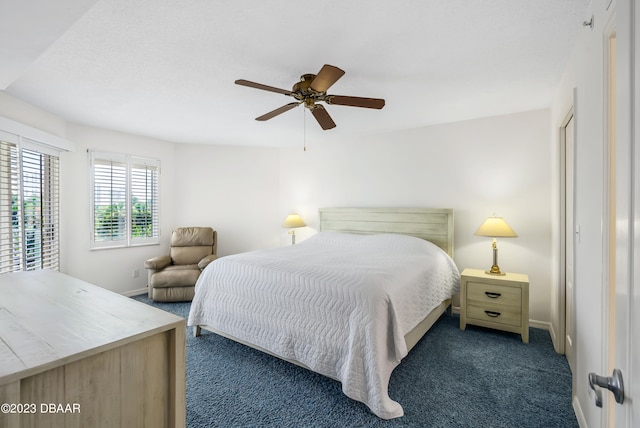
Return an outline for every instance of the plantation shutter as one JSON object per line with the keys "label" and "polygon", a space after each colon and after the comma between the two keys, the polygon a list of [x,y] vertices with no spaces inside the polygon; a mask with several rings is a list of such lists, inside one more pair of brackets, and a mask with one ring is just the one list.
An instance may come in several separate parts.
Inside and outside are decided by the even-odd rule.
{"label": "plantation shutter", "polygon": [[18,151],[16,145],[4,141],[0,141],[0,273],[15,271],[20,270],[22,264],[21,249],[21,238],[22,234],[18,217],[21,213],[19,206],[19,183],[20,177],[18,165]]}
{"label": "plantation shutter", "polygon": [[157,163],[148,160],[136,158],[132,158],[131,162],[131,221],[132,231],[131,235],[133,244],[138,243],[146,242],[148,238],[158,238],[158,168]]}
{"label": "plantation shutter", "polygon": [[59,164],[58,157],[23,149],[21,158],[22,170],[23,224],[24,270],[43,269],[49,269],[58,270],[59,248],[58,232],[59,214]]}
{"label": "plantation shutter", "polygon": [[94,225],[93,229],[94,235],[93,239],[94,243],[106,242],[110,244],[126,245],[127,233],[126,221],[127,215],[127,167],[125,162],[114,159],[94,159],[93,166],[93,217]]}
{"label": "plantation shutter", "polygon": [[57,155],[40,152],[37,148],[33,149],[22,148],[13,142],[0,141],[0,273],[23,270],[46,269],[59,270],[59,159]]}

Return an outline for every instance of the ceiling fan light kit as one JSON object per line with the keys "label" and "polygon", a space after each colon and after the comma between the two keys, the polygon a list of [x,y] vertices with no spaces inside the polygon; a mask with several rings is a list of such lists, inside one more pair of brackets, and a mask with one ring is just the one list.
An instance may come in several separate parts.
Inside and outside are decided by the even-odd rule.
{"label": "ceiling fan light kit", "polygon": [[327,104],[376,109],[382,109],[386,103],[384,99],[334,95],[329,95],[325,92],[339,79],[346,73],[339,68],[331,65],[325,64],[317,74],[305,74],[301,76],[300,81],[294,84],[291,91],[241,79],[235,81],[236,84],[253,88],[282,94],[293,97],[296,101],[287,104],[256,118],[259,121],[265,121],[270,119],[294,108],[301,104],[310,111],[323,130],[333,129],[336,125],[323,105],[317,102],[323,102]]}

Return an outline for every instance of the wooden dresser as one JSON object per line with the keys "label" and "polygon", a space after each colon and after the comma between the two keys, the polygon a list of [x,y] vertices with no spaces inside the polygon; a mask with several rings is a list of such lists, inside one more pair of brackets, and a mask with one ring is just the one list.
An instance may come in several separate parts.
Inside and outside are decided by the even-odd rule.
{"label": "wooden dresser", "polygon": [[474,269],[466,269],[461,273],[460,316],[460,329],[465,330],[467,324],[471,324],[521,334],[522,342],[529,343],[529,282],[527,274],[507,273],[503,275],[491,275],[482,270]]}
{"label": "wooden dresser", "polygon": [[186,357],[185,344],[186,322],[182,318],[61,273],[48,271],[0,274],[0,407],[0,428],[47,427],[186,427],[185,371]]}

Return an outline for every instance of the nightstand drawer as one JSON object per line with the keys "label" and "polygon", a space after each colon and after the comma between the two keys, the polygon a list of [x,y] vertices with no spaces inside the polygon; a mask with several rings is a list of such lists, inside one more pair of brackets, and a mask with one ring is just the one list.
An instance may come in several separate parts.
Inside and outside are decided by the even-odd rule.
{"label": "nightstand drawer", "polygon": [[521,291],[520,287],[512,287],[493,284],[489,284],[471,281],[467,281],[467,298],[470,300],[492,304],[498,304],[516,306],[520,307],[522,303],[521,296]]}
{"label": "nightstand drawer", "polygon": [[468,320],[471,324],[473,319],[488,322],[519,327],[521,324],[521,319],[522,313],[519,306],[486,305],[476,304],[472,302],[468,302],[466,315],[469,320]]}

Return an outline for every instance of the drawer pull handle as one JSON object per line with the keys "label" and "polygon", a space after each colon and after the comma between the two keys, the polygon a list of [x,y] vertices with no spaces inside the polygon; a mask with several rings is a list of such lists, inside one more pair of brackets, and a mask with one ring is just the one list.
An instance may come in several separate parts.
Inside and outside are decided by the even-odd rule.
{"label": "drawer pull handle", "polygon": [[485,310],[485,312],[489,317],[496,318],[500,316],[502,314],[499,312]]}
{"label": "drawer pull handle", "polygon": [[486,291],[485,294],[486,296],[493,299],[498,298],[501,296],[501,293],[491,292]]}

